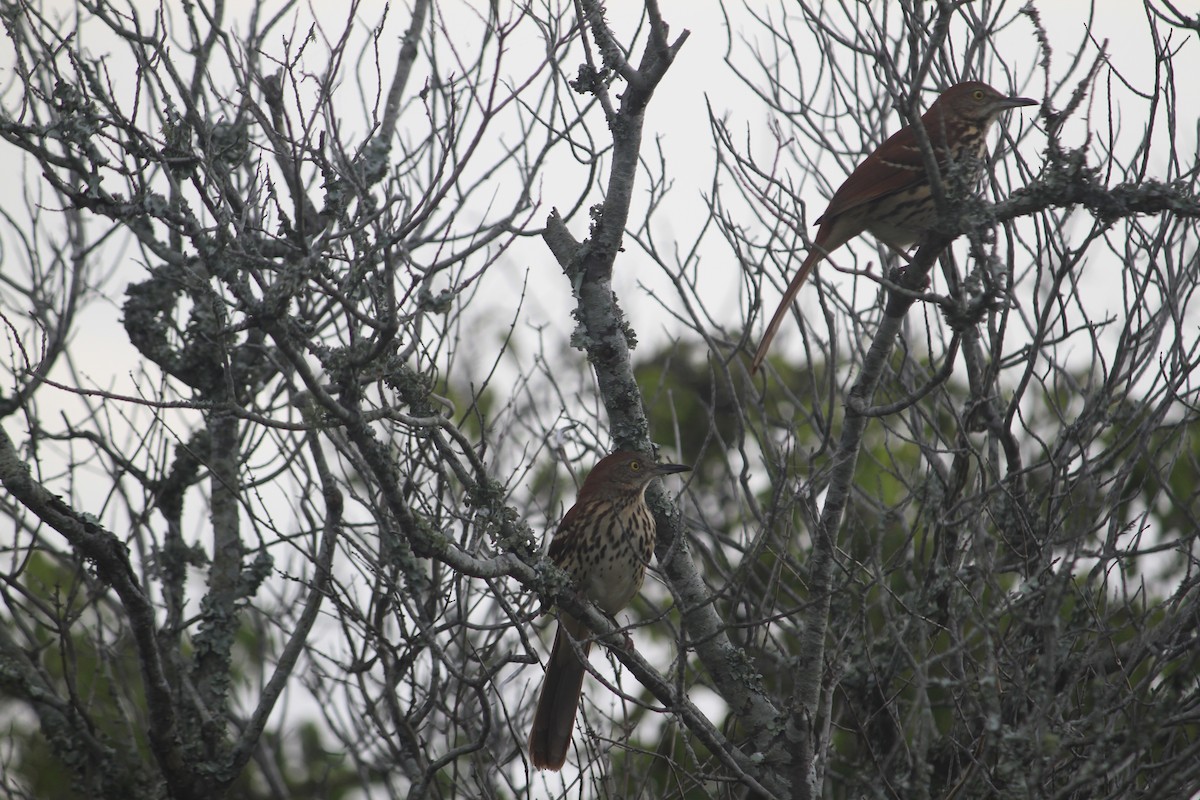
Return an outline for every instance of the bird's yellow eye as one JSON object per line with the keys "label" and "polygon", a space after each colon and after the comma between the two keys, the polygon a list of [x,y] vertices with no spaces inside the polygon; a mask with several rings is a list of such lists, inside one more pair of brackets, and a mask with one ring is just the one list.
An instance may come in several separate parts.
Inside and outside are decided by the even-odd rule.
{"label": "bird's yellow eye", "polygon": [[635,460],[630,462],[630,469],[635,472],[640,471],[641,467],[640,461]]}
{"label": "bird's yellow eye", "polygon": [[972,94],[973,98],[977,101],[981,101],[984,97],[984,92],[979,89],[975,89]]}

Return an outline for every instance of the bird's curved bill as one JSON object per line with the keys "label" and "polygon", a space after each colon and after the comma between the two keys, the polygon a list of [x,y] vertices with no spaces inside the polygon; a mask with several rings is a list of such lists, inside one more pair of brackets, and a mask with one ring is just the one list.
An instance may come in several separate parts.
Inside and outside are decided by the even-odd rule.
{"label": "bird's curved bill", "polygon": [[1000,102],[1001,108],[1011,108],[1035,105],[1039,105],[1039,101],[1030,98],[1015,96],[1011,96],[1002,99]]}

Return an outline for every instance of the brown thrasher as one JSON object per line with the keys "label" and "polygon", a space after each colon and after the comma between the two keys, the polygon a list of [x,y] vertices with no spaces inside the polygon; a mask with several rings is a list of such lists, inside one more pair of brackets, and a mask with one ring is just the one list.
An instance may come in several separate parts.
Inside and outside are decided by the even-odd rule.
{"label": "brown thrasher", "polygon": [[[585,480],[574,505],[564,516],[548,549],[549,558],[571,576],[579,593],[611,616],[625,607],[640,589],[655,543],[655,522],[645,500],[645,490],[653,479],[662,475],[686,471],[691,468],[680,464],[658,464],[647,454],[620,450],[600,460]],[[535,712],[529,740],[530,761],[536,769],[560,770],[570,745],[585,669],[570,643],[564,640],[564,630],[579,643],[585,657],[590,648],[588,627],[567,613],[562,612]]]}
{"label": "brown thrasher", "polygon": [[[818,262],[865,230],[893,249],[903,250],[915,243],[938,218],[937,205],[926,168],[926,161],[912,125],[900,129],[861,162],[834,194],[824,214],[816,220],[820,226],[807,257],[790,282],[754,356],[751,368],[752,375],[761,366],[769,347],[800,288]],[[983,82],[972,81],[956,84],[941,94],[919,120],[930,144],[944,187],[949,177],[972,189],[983,171],[987,132],[1006,109],[1037,104],[1033,99],[1004,95]]]}

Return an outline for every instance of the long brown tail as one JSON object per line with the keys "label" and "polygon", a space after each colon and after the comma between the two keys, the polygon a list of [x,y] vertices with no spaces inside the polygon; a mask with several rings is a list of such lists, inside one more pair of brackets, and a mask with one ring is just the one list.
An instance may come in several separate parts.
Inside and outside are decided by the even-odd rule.
{"label": "long brown tail", "polygon": [[570,746],[585,670],[569,642],[564,640],[564,628],[580,643],[584,654],[590,649],[590,641],[584,641],[589,634],[586,627],[568,615],[562,614],[541,689],[529,738],[530,759],[534,768],[558,771],[563,765]]}
{"label": "long brown tail", "polygon": [[813,246],[802,265],[790,282],[762,338],[751,363],[751,375],[755,374],[765,359],[770,346],[789,311],[791,305],[812,269],[824,257],[824,251],[818,246]]}

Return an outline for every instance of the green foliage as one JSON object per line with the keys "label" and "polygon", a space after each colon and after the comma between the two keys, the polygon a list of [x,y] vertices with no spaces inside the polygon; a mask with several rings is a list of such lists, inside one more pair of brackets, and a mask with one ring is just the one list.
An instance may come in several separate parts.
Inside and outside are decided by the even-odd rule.
{"label": "green foliage", "polygon": [[[1200,485],[1200,433],[1194,425],[1128,441],[1121,426],[1104,431],[1104,446],[1125,448],[1134,466],[1113,459],[1111,471],[1092,470],[1087,481],[1043,470],[1024,474],[1026,503],[1014,518],[1011,482],[1002,492],[990,486],[988,466],[959,434],[964,421],[948,410],[964,406],[969,390],[951,379],[910,419],[886,417],[868,425],[840,540],[839,587],[833,601],[831,661],[837,665],[832,710],[832,778],[850,797],[869,790],[857,777],[886,774],[903,797],[919,786],[940,797],[972,777],[971,751],[997,766],[991,775],[1001,796],[1024,796],[1035,787],[1066,785],[1079,758],[1075,736],[1097,716],[1121,718],[1121,731],[1108,734],[1115,749],[1139,736],[1144,757],[1171,760],[1196,740],[1200,727],[1183,722],[1163,727],[1160,708],[1186,704],[1194,694],[1200,654],[1169,631],[1195,630],[1172,619],[1160,591],[1147,584],[1130,593],[1122,583],[1138,575],[1136,564],[1123,565],[1121,577],[1096,571],[1081,554],[1099,549],[1109,525],[1126,525],[1142,513],[1159,541],[1186,540],[1197,525],[1196,485]],[[768,530],[738,514],[704,516],[726,527],[698,532],[696,545],[735,641],[740,641],[759,668],[766,693],[787,705],[799,642],[776,625],[770,639],[741,638],[740,620],[805,613],[808,515],[795,503],[789,517],[774,517]],[[644,361],[639,376],[655,431],[709,431],[710,440],[680,435],[685,458],[715,466],[739,444],[749,398],[695,349],[681,344]],[[817,407],[826,370],[820,364],[801,371],[775,361],[781,379],[765,395],[766,408],[792,419],[793,452],[818,454],[815,460],[790,464],[792,475],[775,479],[802,488],[819,479],[831,461],[820,431],[840,425]],[[706,763],[694,739],[674,736],[670,723],[626,750],[615,751],[612,774],[622,775],[650,751],[658,764]],[[1011,566],[1026,558],[1013,519],[1060,533],[1048,543],[1061,552],[1052,570],[1031,581]],[[640,796],[712,797],[720,791],[690,772],[663,770],[641,771]],[[1118,523],[1105,522],[1097,487],[1129,474]],[[698,469],[693,492],[717,506],[741,507],[710,476],[722,472]],[[920,443],[966,443],[935,455],[962,472],[959,486],[945,486]],[[687,663],[682,685],[702,685],[708,680],[698,663]],[[1186,567],[1187,556],[1166,554],[1157,562],[1174,575]],[[1026,412],[1030,429],[1059,424],[1047,411]],[[741,561],[718,557],[754,539],[760,544]],[[874,401],[885,405],[913,388],[894,383]],[[667,625],[650,625],[640,635],[659,637],[674,651]],[[773,598],[771,608],[742,608],[740,597]],[[806,387],[812,406],[797,408],[791,387]],[[765,509],[775,500],[776,486],[765,486],[758,497]],[[900,753],[929,753],[916,767]],[[1114,415],[1136,420],[1137,409],[1113,410]],[[1002,765],[1028,763],[1024,773]],[[634,613],[654,614],[646,604]],[[1166,645],[1154,638],[1167,631]]]}
{"label": "green foliage", "polygon": [[[27,562],[20,577],[29,602],[54,615],[24,621],[22,628],[35,633],[41,649],[31,655],[56,695],[72,699],[65,711],[66,728],[53,722],[54,715],[35,720],[17,711],[29,708],[28,697],[11,692],[10,685],[0,682],[0,712],[10,720],[5,729],[12,755],[7,767],[38,800],[82,800],[92,794],[80,788],[98,781],[108,786],[124,786],[129,798],[152,794],[150,779],[139,767],[155,760],[143,733],[148,727],[142,674],[131,636],[121,634],[117,621],[109,615],[106,591],[92,582],[78,567],[35,553]],[[360,776],[347,766],[316,724],[303,723],[284,740],[272,732],[265,733],[260,748],[271,757],[292,798],[345,798],[361,787]],[[239,689],[256,689],[273,666],[262,661],[261,654],[274,651],[262,645],[261,637],[269,634],[243,626],[238,633],[232,678]],[[252,763],[235,781],[229,796],[249,799],[274,797]],[[108,775],[80,775],[73,770],[98,761],[72,757],[73,752],[102,750]],[[179,652],[166,654],[170,660],[183,662],[191,653],[185,639]],[[0,621],[6,628],[16,624],[11,617]]]}

